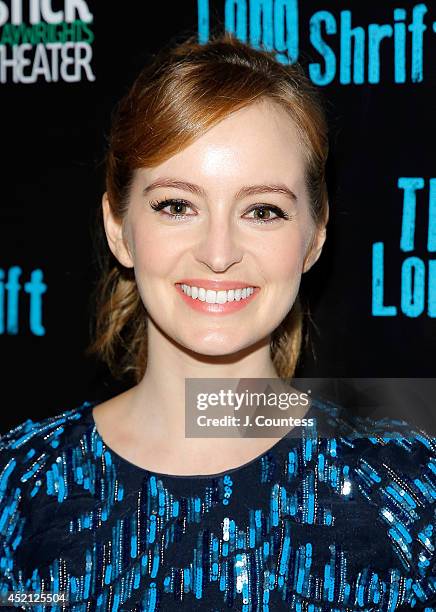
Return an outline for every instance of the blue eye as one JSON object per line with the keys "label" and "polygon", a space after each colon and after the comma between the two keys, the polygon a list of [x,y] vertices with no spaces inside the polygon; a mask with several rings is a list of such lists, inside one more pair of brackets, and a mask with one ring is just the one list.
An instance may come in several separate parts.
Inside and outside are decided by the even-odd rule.
{"label": "blue eye", "polygon": [[[266,224],[275,222],[281,219],[290,220],[291,218],[286,211],[277,206],[263,204],[252,207],[246,214],[253,212],[259,211],[261,215],[267,214],[266,218],[261,217],[255,218],[251,218],[251,221],[258,224]],[[189,207],[192,209],[191,205],[186,201],[178,199],[162,199],[164,200],[151,202],[150,205],[153,210],[157,212],[161,212],[166,208],[176,208],[175,212],[163,213],[164,215],[174,219],[182,219],[195,215],[187,215],[180,211],[185,207]],[[272,211],[276,216],[272,218],[267,218]]]}

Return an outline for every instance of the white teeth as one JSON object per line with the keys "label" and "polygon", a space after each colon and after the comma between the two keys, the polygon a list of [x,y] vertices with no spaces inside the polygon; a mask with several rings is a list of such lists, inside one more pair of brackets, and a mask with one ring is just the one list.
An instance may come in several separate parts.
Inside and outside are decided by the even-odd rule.
{"label": "white teeth", "polygon": [[216,291],[211,290],[207,290],[206,293],[206,302],[209,303],[216,303],[216,299],[217,295]]}
{"label": "white teeth", "polygon": [[212,304],[216,303],[223,304],[227,302],[238,301],[245,299],[254,293],[254,287],[248,287],[241,289],[222,290],[218,291],[211,290],[207,290],[203,288],[182,284],[181,287],[184,293],[193,299],[195,299]]}
{"label": "white teeth", "polygon": [[223,304],[227,301],[227,292],[224,290],[220,291],[218,291],[216,295],[216,303]]}

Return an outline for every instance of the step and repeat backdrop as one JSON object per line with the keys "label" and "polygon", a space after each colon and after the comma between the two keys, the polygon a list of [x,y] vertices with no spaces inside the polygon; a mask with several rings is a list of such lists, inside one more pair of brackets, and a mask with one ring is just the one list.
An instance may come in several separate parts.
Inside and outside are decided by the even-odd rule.
{"label": "step and repeat backdrop", "polygon": [[69,409],[87,399],[106,399],[132,385],[131,381],[113,381],[104,366],[86,356],[93,305],[89,297],[96,278],[93,226],[104,188],[103,159],[112,108],[127,89],[148,57],[162,46],[195,33],[203,43],[215,32],[229,30],[245,41],[274,50],[279,61],[289,63],[299,61],[324,98],[330,127],[330,156],[328,164],[330,211],[327,242],[319,262],[303,277],[301,293],[310,311],[309,340],[298,375],[324,377],[434,377],[436,369],[436,176],[435,156],[436,12],[434,3],[327,0],[230,0],[107,2],[85,0],[0,0],[0,77],[2,154],[1,177],[0,339],[2,384],[1,432],[28,418],[38,419]]}

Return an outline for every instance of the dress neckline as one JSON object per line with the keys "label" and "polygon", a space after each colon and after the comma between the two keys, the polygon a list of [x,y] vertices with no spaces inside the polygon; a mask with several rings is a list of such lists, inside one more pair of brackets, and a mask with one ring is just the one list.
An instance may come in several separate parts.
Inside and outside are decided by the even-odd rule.
{"label": "dress neckline", "polygon": [[[97,427],[93,414],[93,408],[100,403],[98,400],[84,402],[83,407],[86,407],[85,416],[93,429],[94,436],[102,443],[104,447],[117,462],[122,465],[143,475],[154,476],[161,479],[194,480],[209,480],[223,477],[228,474],[233,474],[255,466],[256,464],[261,462],[263,458],[280,451],[286,442],[290,445],[297,443],[301,440],[302,435],[291,434],[288,432],[281,438],[280,438],[270,447],[257,456],[239,466],[222,471],[218,473],[206,474],[172,474],[160,472],[141,467],[125,458],[108,446],[98,431]],[[309,418],[316,415],[313,403],[303,418]],[[305,428],[297,425],[294,429],[302,431]],[[306,429],[313,429],[309,425]]]}

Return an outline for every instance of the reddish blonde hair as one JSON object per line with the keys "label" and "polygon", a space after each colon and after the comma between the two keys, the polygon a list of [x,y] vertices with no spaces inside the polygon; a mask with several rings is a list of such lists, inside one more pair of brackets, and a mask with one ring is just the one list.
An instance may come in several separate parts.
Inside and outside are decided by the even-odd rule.
{"label": "reddish blonde hair", "polygon": [[[261,99],[267,99],[279,104],[289,115],[297,129],[305,156],[305,176],[312,218],[318,227],[326,223],[328,212],[328,198],[325,177],[325,166],[328,153],[328,130],[324,111],[316,89],[310,82],[299,64],[286,65],[277,61],[272,52],[252,48],[229,33],[214,36],[207,44],[199,44],[194,37],[160,52],[142,70],[125,97],[120,101],[113,115],[106,156],[106,190],[113,215],[121,221],[125,219],[132,179],[136,169],[157,166],[183,149],[231,113]],[[87,354],[96,354],[108,366],[115,379],[132,373],[136,384],[143,378],[147,363],[147,314],[140,296],[132,269],[123,267],[111,253],[105,240],[101,211],[99,211],[99,227],[102,251],[97,254],[101,272],[94,290],[95,318],[92,343],[87,348]],[[303,333],[303,314],[300,299],[298,295],[294,305],[271,337],[271,356],[278,375],[282,378],[293,377],[301,349]]]}

